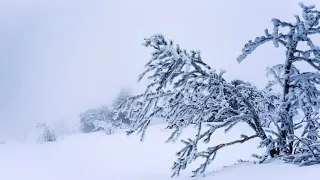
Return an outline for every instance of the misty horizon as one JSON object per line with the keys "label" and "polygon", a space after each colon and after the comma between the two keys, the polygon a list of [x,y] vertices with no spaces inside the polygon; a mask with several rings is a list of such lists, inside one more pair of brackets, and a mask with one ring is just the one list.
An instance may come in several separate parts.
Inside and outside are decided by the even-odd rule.
{"label": "misty horizon", "polygon": [[[204,59],[213,68],[227,70],[226,77],[230,79],[237,78],[252,82],[256,87],[263,88],[266,84],[265,69],[285,56],[281,51],[273,48],[271,43],[258,50],[242,64],[236,63],[236,58],[247,40],[263,34],[264,29],[272,27],[271,18],[276,17],[290,21],[294,21],[293,14],[299,11],[298,0],[284,1],[262,1],[247,0],[239,2],[206,0],[195,3],[191,1],[167,1],[156,2],[144,0],[132,1],[127,0],[117,1],[103,0],[83,1],[69,0],[45,1],[35,0],[23,1],[16,0],[8,2],[0,2],[0,81],[1,85],[0,92],[0,138],[21,138],[26,128],[32,127],[38,122],[56,122],[70,124],[78,124],[78,115],[87,109],[110,104],[112,100],[119,92],[121,88],[131,88],[135,94],[141,92],[145,87],[145,82],[137,83],[138,76],[143,70],[144,64],[151,58],[150,51],[141,45],[143,39],[157,33],[161,33],[187,50],[200,50]],[[304,3],[320,3],[309,0]],[[273,3],[279,4],[274,7]]]}

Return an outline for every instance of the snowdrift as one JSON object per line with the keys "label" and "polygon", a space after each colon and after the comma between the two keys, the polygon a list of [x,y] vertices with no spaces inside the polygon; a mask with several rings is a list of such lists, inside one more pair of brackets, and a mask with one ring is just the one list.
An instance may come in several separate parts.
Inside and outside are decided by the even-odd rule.
{"label": "snowdrift", "polygon": [[[170,134],[163,124],[157,124],[148,129],[145,141],[141,143],[138,136],[133,135],[128,137],[123,133],[119,133],[111,135],[106,135],[102,133],[82,134],[77,134],[66,136],[55,142],[42,144],[32,143],[16,143],[12,142],[4,144],[0,144],[0,180],[19,180],[23,179],[44,180],[90,180],[88,179],[100,180],[171,180],[171,172],[170,167],[176,159],[175,152],[183,145],[178,142],[174,144],[168,144],[164,143]],[[239,159],[246,160],[253,160],[250,154],[254,152],[258,153],[264,151],[256,149],[258,138],[244,144],[228,147],[217,154],[217,158],[209,168],[205,177],[190,178],[191,170],[195,169],[201,160],[190,165],[188,169],[182,173],[180,177],[175,179],[227,180],[241,179],[252,180],[260,179],[261,180],[273,178],[274,179],[290,178],[290,180],[300,180],[309,177],[316,177],[320,175],[319,166],[299,167],[278,161],[270,162],[263,164],[254,164],[250,162],[246,162],[234,165]],[[250,128],[244,125],[236,128],[227,134],[218,131],[212,142],[217,143],[230,140],[239,137],[239,128],[243,128],[242,131]],[[188,128],[183,134],[182,138],[190,136],[194,133],[192,128]],[[284,170],[287,173],[281,175]]]}

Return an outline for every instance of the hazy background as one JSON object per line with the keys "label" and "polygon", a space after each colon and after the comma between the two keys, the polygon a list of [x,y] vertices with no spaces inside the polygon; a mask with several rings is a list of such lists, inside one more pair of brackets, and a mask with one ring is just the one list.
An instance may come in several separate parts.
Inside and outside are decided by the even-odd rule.
{"label": "hazy background", "polygon": [[[109,103],[122,87],[132,87],[134,94],[144,89],[144,83],[136,84],[137,76],[143,69],[143,65],[150,59],[150,52],[141,45],[144,38],[156,33],[161,33],[178,43],[184,48],[201,50],[205,61],[216,69],[226,69],[228,78],[239,78],[251,81],[257,86],[262,87],[266,84],[265,67],[280,61],[285,56],[281,50],[273,49],[271,44],[261,48],[240,65],[235,60],[244,44],[250,39],[263,34],[264,29],[272,25],[270,21],[273,17],[293,21],[293,14],[300,14],[300,10],[297,4],[299,0],[267,0],[263,1],[255,0],[164,0],[160,1],[148,0],[18,0],[4,1],[0,0],[0,138],[20,138],[27,127],[33,127],[35,123],[41,121],[65,123],[72,124],[76,123],[78,114],[88,108],[95,107]],[[320,4],[317,0],[309,0],[303,2]]]}

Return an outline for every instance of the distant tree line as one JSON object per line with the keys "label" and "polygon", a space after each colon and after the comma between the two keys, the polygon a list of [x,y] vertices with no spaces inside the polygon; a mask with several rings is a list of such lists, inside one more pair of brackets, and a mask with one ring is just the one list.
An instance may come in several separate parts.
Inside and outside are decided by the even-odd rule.
{"label": "distant tree line", "polygon": [[110,107],[105,105],[102,106],[97,108],[92,108],[87,110],[79,115],[80,121],[80,130],[85,133],[95,132],[100,131],[104,131],[108,134],[112,134],[113,133],[115,128],[124,128],[129,126],[130,125],[130,121],[126,116],[127,112],[121,112],[119,115],[118,113],[115,117],[114,111],[128,98],[132,96],[131,90],[129,89],[122,89],[120,92],[113,101]]}

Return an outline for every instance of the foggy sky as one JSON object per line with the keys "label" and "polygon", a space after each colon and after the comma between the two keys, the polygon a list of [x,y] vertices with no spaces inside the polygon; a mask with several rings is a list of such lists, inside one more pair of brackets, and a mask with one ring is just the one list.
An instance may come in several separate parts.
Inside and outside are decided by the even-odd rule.
{"label": "foggy sky", "polygon": [[[299,14],[298,0],[270,0],[266,1],[250,0],[201,0],[197,1],[185,0],[165,0],[159,1],[143,0],[13,0],[0,2],[0,137],[18,137],[25,128],[41,121],[53,122],[57,121],[76,122],[78,114],[87,109],[109,103],[122,87],[131,87],[135,93],[140,92],[146,85],[136,82],[138,74],[143,70],[143,66],[150,59],[150,52],[141,45],[143,39],[156,33],[161,33],[187,49],[201,50],[204,61],[217,70],[226,69],[228,78],[238,78],[250,81],[259,87],[263,87],[266,83],[265,71],[266,67],[283,60],[284,54],[280,49],[274,49],[271,43],[259,49],[240,65],[236,62],[236,58],[240,53],[243,46],[248,40],[263,35],[264,29],[272,26],[270,20],[274,17],[294,22],[293,14]],[[309,3],[317,3],[317,0],[303,1]]]}

